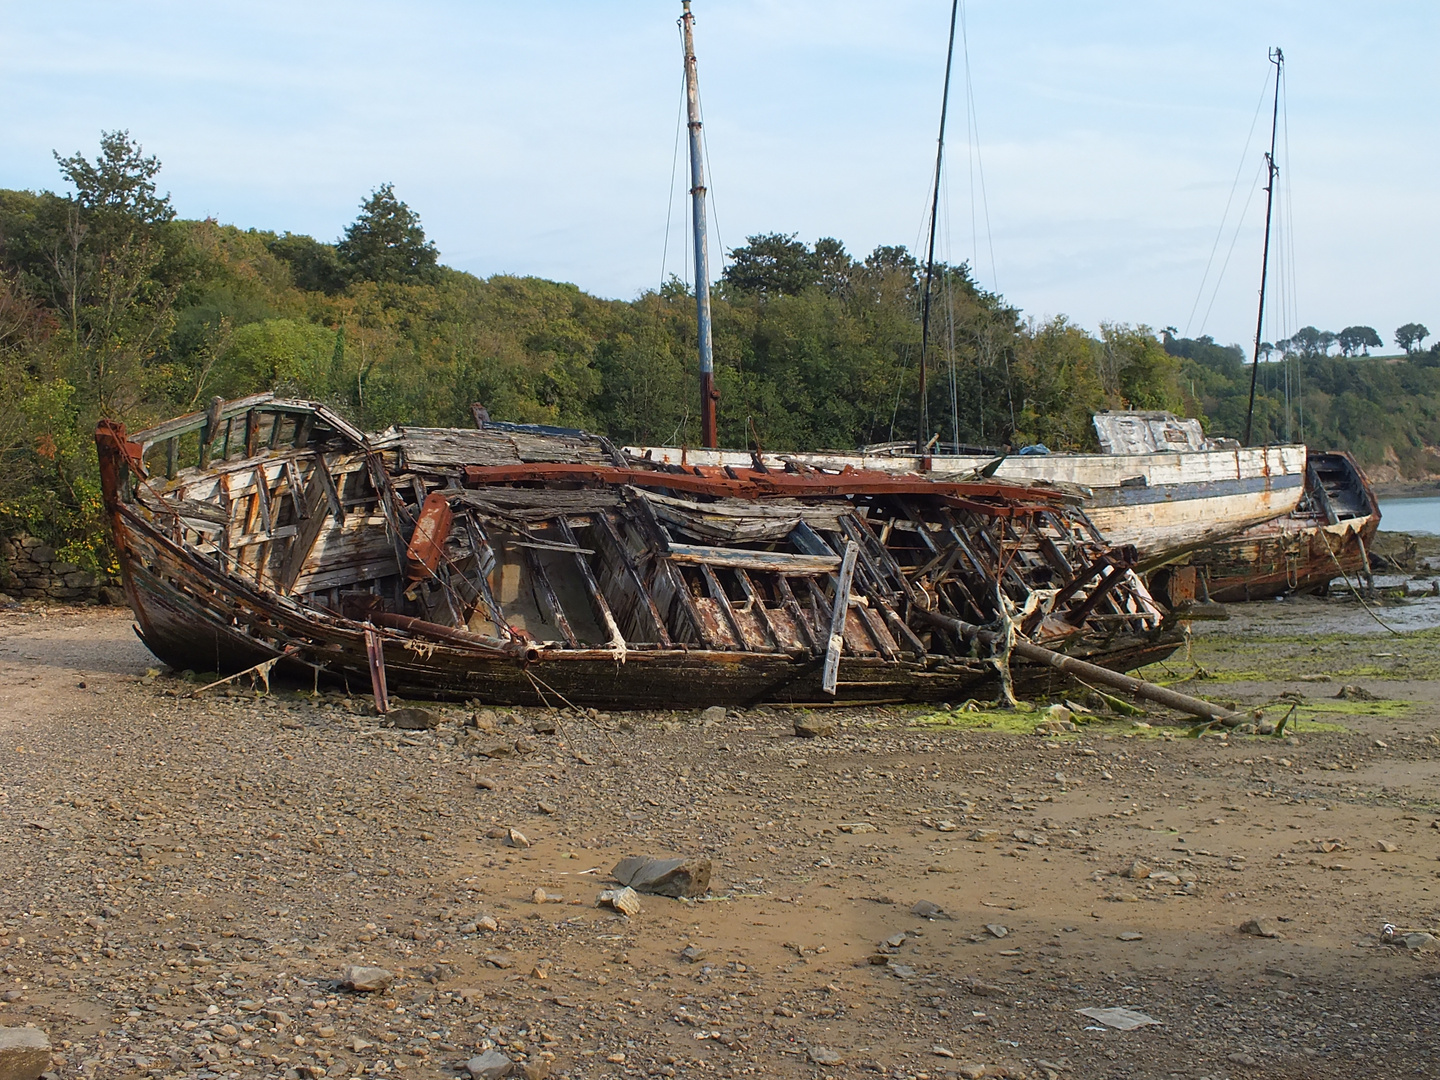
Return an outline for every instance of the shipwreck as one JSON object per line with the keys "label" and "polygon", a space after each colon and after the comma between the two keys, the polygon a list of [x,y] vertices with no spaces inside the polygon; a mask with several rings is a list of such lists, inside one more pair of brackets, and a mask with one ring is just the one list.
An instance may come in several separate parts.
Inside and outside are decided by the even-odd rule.
{"label": "shipwreck", "polygon": [[937,701],[1034,690],[1077,676],[1134,689],[1119,672],[1168,656],[1183,637],[1136,573],[1134,547],[1108,545],[1073,495],[1043,485],[782,463],[708,466],[646,460],[582,432],[481,421],[476,429],[395,428],[369,435],[321,404],[265,394],[212,405],[133,435],[111,420],[96,428],[105,508],[137,632],[155,655],[175,668],[232,672],[267,662],[374,693],[382,710],[389,695],[520,704],[671,708],[697,704]]}

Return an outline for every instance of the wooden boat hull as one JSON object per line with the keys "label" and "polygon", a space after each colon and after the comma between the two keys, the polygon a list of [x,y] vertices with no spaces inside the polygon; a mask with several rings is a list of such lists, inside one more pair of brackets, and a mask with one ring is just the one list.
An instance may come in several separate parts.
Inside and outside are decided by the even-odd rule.
{"label": "wooden boat hull", "polygon": [[1379,504],[1363,472],[1350,455],[1339,452],[1318,452],[1310,455],[1304,502],[1289,514],[1251,527],[1196,554],[1187,561],[1203,574],[1210,599],[1224,603],[1263,599],[1286,595],[1324,593],[1336,577],[1369,574],[1369,550],[1380,523]]}
{"label": "wooden boat hull", "polygon": [[[1072,656],[1122,671],[1166,656],[1180,643],[1135,571],[1133,550],[1109,547],[1066,497],[988,481],[957,483],[869,472],[657,470],[581,433],[401,430],[368,437],[318,405],[262,396],[183,417],[131,439],[107,421],[97,431],[105,504],[127,595],[144,642],[160,659],[182,670],[234,672],[271,660],[294,673],[386,696],[627,708],[680,708],[718,704],[942,701],[996,692],[1004,660],[993,645],[925,626],[915,607],[976,625],[1005,626]],[[1019,661],[1005,666],[1022,694],[1061,683],[1053,667]]]}

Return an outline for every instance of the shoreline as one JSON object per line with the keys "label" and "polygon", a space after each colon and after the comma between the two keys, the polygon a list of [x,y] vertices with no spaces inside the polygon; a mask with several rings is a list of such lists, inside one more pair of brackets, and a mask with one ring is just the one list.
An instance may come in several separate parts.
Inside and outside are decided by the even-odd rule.
{"label": "shoreline", "polygon": [[1402,499],[1440,496],[1440,478],[1430,477],[1425,479],[1409,480],[1371,481],[1372,488],[1377,498]]}

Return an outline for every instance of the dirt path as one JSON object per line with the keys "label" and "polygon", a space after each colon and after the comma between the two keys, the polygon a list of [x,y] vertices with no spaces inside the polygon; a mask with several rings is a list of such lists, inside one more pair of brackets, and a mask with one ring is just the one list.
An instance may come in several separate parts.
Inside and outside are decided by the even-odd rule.
{"label": "dirt path", "polygon": [[[1176,738],[1179,728],[1097,718],[1077,735],[1049,738],[974,728],[973,713],[917,726],[915,711],[837,710],[835,736],[799,741],[786,711],[758,709],[708,724],[687,713],[564,718],[555,736],[532,733],[539,711],[496,710],[494,734],[465,727],[474,710],[442,709],[449,722],[434,733],[383,729],[362,700],[291,693],[180,698],[177,678],[142,679],[151,661],[120,614],[0,615],[0,989],[0,1025],[33,1022],[51,1032],[61,1077],[451,1076],[487,1045],[552,1076],[1221,1077],[1436,1076],[1438,954],[1382,944],[1382,925],[1434,929],[1440,922],[1440,708],[1433,631],[1403,638],[1268,636],[1264,616],[1205,631],[1192,657],[1214,676],[1186,688],[1255,705],[1300,693],[1305,721],[1294,738]],[[649,896],[631,921],[594,906],[609,870],[624,854],[669,852],[710,856],[716,869],[712,896],[696,903]],[[346,994],[335,981],[346,963],[377,963],[399,975],[385,995]],[[1123,1033],[1075,1011],[1114,1005],[1142,1011],[1160,1023]],[[488,834],[514,827],[530,841],[518,849]],[[1382,700],[1333,698],[1348,683]],[[1282,937],[1241,934],[1252,918]],[[499,759],[474,756],[501,743],[517,748]],[[1118,876],[1140,859],[1149,877]]]}

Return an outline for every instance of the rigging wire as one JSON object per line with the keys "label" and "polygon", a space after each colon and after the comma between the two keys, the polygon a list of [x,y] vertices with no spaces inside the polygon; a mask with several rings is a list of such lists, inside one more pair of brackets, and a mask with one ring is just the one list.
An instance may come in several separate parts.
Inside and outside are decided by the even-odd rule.
{"label": "rigging wire", "polygon": [[675,199],[675,185],[678,162],[678,152],[683,125],[685,106],[685,84],[684,75],[682,70],[681,90],[677,115],[675,138],[672,156],[672,167],[667,204],[667,212],[664,244],[662,250],[662,268],[660,278],[660,285],[662,290],[666,282],[666,270],[668,263],[668,245]]}
{"label": "rigging wire", "polygon": [[[986,227],[988,247],[992,270],[992,285],[995,292],[999,293],[999,283],[994,250],[993,239],[978,128],[978,114],[976,109],[968,47],[968,35],[966,23],[966,4],[961,0],[960,7],[960,22],[967,104],[967,142],[972,150],[975,167],[974,171],[978,172],[981,201]],[[973,238],[972,271],[978,258],[978,238]],[[974,231],[974,175],[972,171],[971,188],[972,214],[972,235]]]}
{"label": "rigging wire", "polygon": [[1246,212],[1256,193],[1260,188],[1260,174],[1258,171],[1244,205],[1236,221],[1234,234],[1216,279],[1214,289],[1198,331],[1202,335],[1218,295],[1227,268],[1234,251],[1240,232],[1243,227]]}
{"label": "rigging wire", "polygon": [[[1249,155],[1254,133],[1269,89],[1270,73],[1268,68],[1257,104],[1255,113],[1232,185],[1231,189],[1204,272],[1197,290],[1197,295],[1186,323],[1182,336],[1188,337],[1195,313],[1203,296],[1214,258],[1220,244],[1243,170]],[[1224,270],[1223,266],[1219,275],[1223,278]],[[1216,292],[1220,284],[1217,279]],[[1201,332],[1203,332],[1204,322],[1202,321]],[[1244,213],[1242,209],[1241,218],[1243,219]]]}
{"label": "rigging wire", "polygon": [[710,214],[716,236],[722,271],[722,275],[728,264],[727,253],[723,240],[714,190],[715,177],[708,150],[708,129],[705,124],[704,118],[703,95],[697,85],[697,101],[701,122],[701,143],[705,166],[707,181],[706,192],[710,208]]}
{"label": "rigging wire", "polygon": [[[1285,241],[1281,251],[1288,254],[1287,288],[1289,295],[1288,326],[1298,326],[1298,289],[1296,281],[1297,264],[1294,248],[1294,220],[1292,191],[1290,181],[1290,168],[1291,161],[1288,137],[1288,82],[1281,71],[1282,124],[1283,140],[1286,168],[1282,190],[1282,203],[1286,225]],[[1303,359],[1297,363],[1299,438],[1302,443],[1305,437],[1303,380]],[[1282,306],[1287,298],[1282,292]]]}

